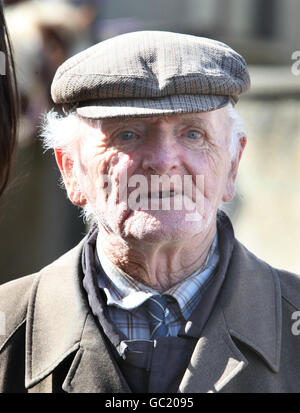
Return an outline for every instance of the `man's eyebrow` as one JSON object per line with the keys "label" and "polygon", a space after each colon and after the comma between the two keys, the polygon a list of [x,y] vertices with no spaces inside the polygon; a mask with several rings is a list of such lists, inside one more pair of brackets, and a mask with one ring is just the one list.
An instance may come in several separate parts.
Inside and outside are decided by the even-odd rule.
{"label": "man's eyebrow", "polygon": [[205,119],[200,118],[195,116],[187,116],[189,117],[184,117],[179,120],[184,123],[185,122],[192,122],[201,124],[205,125],[203,124],[209,124],[209,122]]}
{"label": "man's eyebrow", "polygon": [[189,115],[191,116],[186,116],[180,119],[181,123],[184,124],[191,124],[198,125],[205,128],[212,129],[212,123],[211,121],[207,119],[199,118],[200,117],[193,115]]}
{"label": "man's eyebrow", "polygon": [[101,123],[101,129],[104,130],[113,130],[119,128],[121,128],[128,125],[128,126],[136,124],[143,124],[142,119],[134,119],[130,118],[132,119],[122,119],[118,120],[114,119],[115,120],[109,119],[103,119]]}

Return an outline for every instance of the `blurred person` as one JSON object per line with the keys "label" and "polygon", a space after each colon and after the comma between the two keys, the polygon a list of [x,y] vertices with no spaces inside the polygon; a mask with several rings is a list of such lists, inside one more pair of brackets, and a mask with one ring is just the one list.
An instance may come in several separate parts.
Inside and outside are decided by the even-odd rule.
{"label": "blurred person", "polygon": [[16,80],[14,65],[10,41],[6,25],[2,4],[0,1],[0,51],[1,55],[0,64],[1,65],[0,70],[0,195],[2,195],[7,185],[10,176],[15,149],[17,144],[17,130],[18,108],[18,104]]}
{"label": "blurred person", "polygon": [[[85,232],[85,226],[77,217],[79,211],[69,203],[60,187],[56,184],[58,173],[53,156],[49,153],[43,156],[43,149],[38,134],[38,129],[41,119],[41,113],[48,111],[51,97],[49,91],[52,79],[58,66],[77,51],[89,46],[89,23],[93,17],[79,8],[63,2],[53,5],[53,1],[27,1],[5,3],[5,18],[12,45],[20,100],[20,104],[18,144],[13,178],[10,185],[10,190],[1,202],[0,231],[3,235],[0,242],[0,265],[1,269],[0,284],[10,280],[22,272],[29,273],[35,271],[76,244]],[[16,233],[21,247],[18,251],[18,259],[14,260]],[[57,213],[53,207],[55,205],[59,210],[61,223],[57,226]],[[59,242],[53,242],[56,236]]]}
{"label": "blurred person", "polygon": [[37,126],[39,125],[41,112],[47,111],[51,103],[49,90],[52,79],[58,66],[71,55],[78,51],[78,44],[84,48],[89,46],[89,26],[94,19],[93,11],[87,7],[74,6],[67,1],[58,1],[53,7],[53,1],[29,0],[25,1],[11,1],[6,9],[6,20],[13,44],[15,61],[17,69],[17,77],[21,101],[20,128],[21,132],[19,137],[21,145],[27,145],[35,141],[37,136]]}
{"label": "blurred person", "polygon": [[91,223],[89,232],[79,245],[37,273],[0,286],[0,313],[5,321],[0,338],[0,388],[2,392],[140,393],[265,392],[300,392],[300,352],[299,333],[300,281],[298,276],[272,267],[249,252],[236,238],[230,220],[219,207],[233,198],[239,165],[246,143],[246,135],[234,107],[240,95],[248,91],[250,80],[247,65],[243,57],[228,46],[218,41],[189,35],[154,31],[124,34],[95,45],[69,59],[59,67],[52,83],[52,97],[56,106],[48,115],[43,134],[46,146],[53,149],[69,199],[83,210],[83,214]]}

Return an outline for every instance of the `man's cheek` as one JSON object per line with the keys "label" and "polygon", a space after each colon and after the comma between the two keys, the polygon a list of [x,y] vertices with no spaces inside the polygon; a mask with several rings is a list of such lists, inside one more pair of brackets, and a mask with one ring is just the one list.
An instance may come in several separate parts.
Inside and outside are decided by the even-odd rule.
{"label": "man's cheek", "polygon": [[104,207],[106,203],[107,205],[108,200],[111,195],[112,191],[112,180],[110,175],[106,174],[101,174],[98,179],[97,182],[97,202],[98,206]]}
{"label": "man's cheek", "polygon": [[116,200],[118,203],[127,202],[128,189],[128,185],[130,177],[134,174],[136,164],[130,156],[126,154],[119,154],[118,161],[115,165],[113,169],[113,173],[111,177],[112,191],[116,190],[115,191],[116,196]]}
{"label": "man's cheek", "polygon": [[120,162],[120,152],[114,148],[109,148],[111,149],[107,149],[103,157],[102,156],[101,162],[105,167],[102,171],[103,173],[110,174],[112,175],[114,171],[118,166]]}

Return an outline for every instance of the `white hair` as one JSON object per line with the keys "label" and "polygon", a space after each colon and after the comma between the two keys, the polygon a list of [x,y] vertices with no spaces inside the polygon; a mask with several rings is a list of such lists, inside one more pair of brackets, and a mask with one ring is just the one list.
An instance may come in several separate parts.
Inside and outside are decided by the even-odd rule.
{"label": "white hair", "polygon": [[227,113],[231,122],[231,137],[229,145],[229,149],[232,160],[235,157],[240,146],[240,139],[244,136],[246,136],[242,119],[235,109],[231,103],[226,107],[227,109]]}
{"label": "white hair", "polygon": [[52,110],[46,114],[43,120],[41,130],[41,136],[43,140],[43,146],[45,150],[54,149],[59,149],[68,154],[72,159],[73,150],[76,144],[84,132],[84,129],[92,128],[96,129],[101,127],[101,120],[84,119],[84,122],[77,114],[73,113],[66,116],[61,116],[53,110]]}
{"label": "white hair", "polygon": [[[81,136],[84,136],[85,133],[91,133],[101,128],[101,119],[83,119],[74,113],[72,113],[66,116],[61,116],[56,112],[52,110],[46,114],[43,120],[41,130],[41,136],[43,140],[43,146],[45,150],[53,149],[58,149],[67,154],[73,159],[75,147]],[[229,152],[232,160],[234,159],[240,146],[240,138],[245,135],[242,120],[231,103],[226,107],[231,129],[230,133]],[[82,209],[82,216],[85,221],[89,221],[95,217],[90,206],[87,204]]]}

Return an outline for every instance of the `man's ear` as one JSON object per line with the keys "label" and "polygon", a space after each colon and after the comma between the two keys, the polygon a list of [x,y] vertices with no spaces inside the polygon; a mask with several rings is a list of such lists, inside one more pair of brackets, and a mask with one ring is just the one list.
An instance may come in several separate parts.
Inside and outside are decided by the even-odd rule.
{"label": "man's ear", "polygon": [[224,193],[222,199],[223,202],[228,202],[232,200],[235,194],[235,186],[239,165],[240,161],[245,147],[247,142],[247,138],[244,135],[239,138],[239,147],[237,153],[233,159],[231,161],[231,168],[230,168]]}
{"label": "man's ear", "polygon": [[67,192],[68,196],[72,203],[78,206],[84,206],[86,203],[86,199],[83,193],[81,192],[77,178],[74,172],[73,164],[73,160],[65,153],[61,149],[55,148],[55,155],[58,166],[62,175],[63,179]]}

